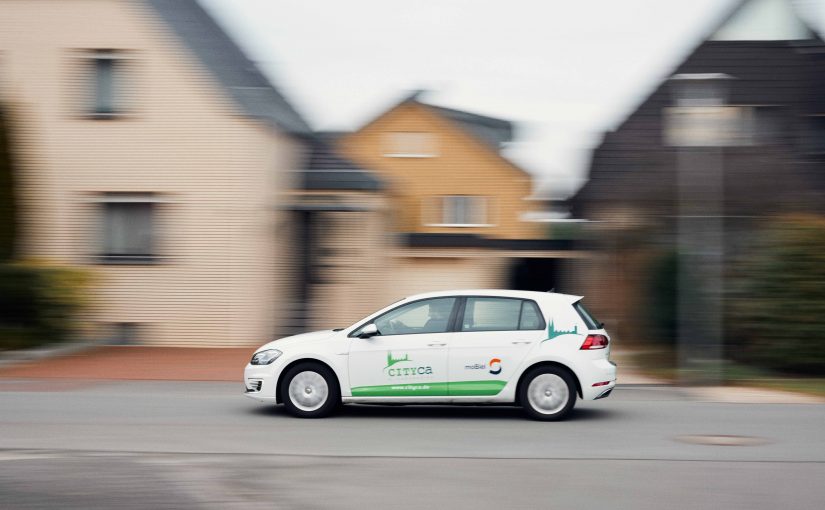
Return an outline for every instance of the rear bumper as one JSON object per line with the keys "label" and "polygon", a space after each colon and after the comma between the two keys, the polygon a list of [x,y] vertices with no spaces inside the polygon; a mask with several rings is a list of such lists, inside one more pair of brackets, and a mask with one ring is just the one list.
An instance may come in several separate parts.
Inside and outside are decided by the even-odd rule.
{"label": "rear bumper", "polygon": [[616,384],[616,380],[617,368],[616,364],[606,359],[588,361],[586,369],[580,373],[580,382],[582,386],[582,398],[585,400],[594,400],[606,397],[610,395]]}
{"label": "rear bumper", "polygon": [[608,397],[612,392],[615,387],[615,385],[614,385],[597,396],[594,400],[596,400]]}

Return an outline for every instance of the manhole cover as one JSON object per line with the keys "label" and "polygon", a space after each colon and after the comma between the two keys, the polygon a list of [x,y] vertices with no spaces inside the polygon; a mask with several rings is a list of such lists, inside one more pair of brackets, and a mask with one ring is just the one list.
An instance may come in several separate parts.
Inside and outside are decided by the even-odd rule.
{"label": "manhole cover", "polygon": [[771,442],[764,438],[751,436],[727,435],[712,435],[689,435],[675,436],[676,441],[692,444],[719,446],[754,446],[767,444]]}

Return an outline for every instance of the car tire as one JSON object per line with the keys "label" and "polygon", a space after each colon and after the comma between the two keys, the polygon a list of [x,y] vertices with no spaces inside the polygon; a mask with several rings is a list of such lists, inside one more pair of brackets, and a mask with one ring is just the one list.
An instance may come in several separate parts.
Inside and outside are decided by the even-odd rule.
{"label": "car tire", "polygon": [[562,368],[550,366],[533,368],[525,376],[519,388],[519,402],[530,418],[542,421],[556,421],[565,419],[575,405],[577,396],[575,383],[570,372]]}
{"label": "car tire", "polygon": [[340,389],[337,378],[333,372],[327,367],[318,363],[307,362],[298,364],[288,369],[283,378],[280,390],[280,399],[288,412],[294,416],[304,418],[320,418],[330,415],[341,403]]}

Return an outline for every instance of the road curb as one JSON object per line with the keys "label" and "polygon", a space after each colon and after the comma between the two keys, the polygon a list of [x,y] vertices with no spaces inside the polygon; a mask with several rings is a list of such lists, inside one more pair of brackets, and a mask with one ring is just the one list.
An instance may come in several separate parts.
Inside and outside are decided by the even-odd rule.
{"label": "road curb", "polygon": [[104,342],[88,342],[72,342],[60,344],[53,344],[37,348],[16,350],[0,352],[0,368],[5,368],[29,362],[58,357],[65,356],[82,352],[101,346],[106,345]]}

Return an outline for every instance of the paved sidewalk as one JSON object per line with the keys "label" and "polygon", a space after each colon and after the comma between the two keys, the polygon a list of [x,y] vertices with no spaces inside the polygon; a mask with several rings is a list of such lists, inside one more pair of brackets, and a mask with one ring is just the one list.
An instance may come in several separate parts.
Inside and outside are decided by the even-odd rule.
{"label": "paved sidewalk", "polygon": [[254,346],[242,348],[189,348],[133,346],[104,346],[64,356],[21,363],[0,369],[0,379],[69,379],[92,380],[169,380],[192,381],[241,381],[244,367],[255,350]]}
{"label": "paved sidewalk", "polygon": [[702,402],[725,403],[742,403],[747,404],[751,403],[764,404],[818,404],[825,403],[825,398],[802,393],[760,388],[732,386],[713,386],[709,387],[682,388],[686,395],[692,400]]}

